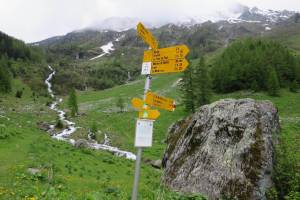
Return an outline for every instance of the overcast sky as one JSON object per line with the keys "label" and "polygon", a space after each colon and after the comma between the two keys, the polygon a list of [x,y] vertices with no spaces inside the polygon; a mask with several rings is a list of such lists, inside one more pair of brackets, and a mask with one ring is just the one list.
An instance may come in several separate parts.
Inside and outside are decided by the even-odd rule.
{"label": "overcast sky", "polygon": [[300,11],[300,0],[0,0],[0,30],[10,35],[28,42],[38,41],[52,36],[64,34],[73,30],[80,29],[100,21],[106,18],[117,16],[124,17],[124,16],[136,18],[150,22],[169,21],[183,17],[190,16],[203,16],[216,11],[221,11],[231,6],[236,2],[249,6],[257,6],[260,8],[264,8],[280,10],[284,9]]}

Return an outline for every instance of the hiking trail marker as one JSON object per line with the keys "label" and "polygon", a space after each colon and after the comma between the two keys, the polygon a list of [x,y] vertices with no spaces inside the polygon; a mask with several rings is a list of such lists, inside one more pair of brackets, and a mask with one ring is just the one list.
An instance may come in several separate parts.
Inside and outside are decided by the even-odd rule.
{"label": "hiking trail marker", "polygon": [[143,62],[142,67],[142,74],[147,75],[147,74],[151,74],[172,73],[181,72],[185,70],[189,64],[185,57],[189,52],[188,46],[184,45],[177,45],[179,46],[174,46],[165,48],[150,50],[144,52]]}
{"label": "hiking trail marker", "polygon": [[137,33],[152,49],[144,51],[144,54],[141,74],[146,76],[143,99],[133,98],[131,102],[133,107],[139,111],[136,124],[135,139],[135,147],[137,147],[137,154],[135,168],[134,184],[131,199],[133,200],[137,200],[138,190],[138,185],[140,173],[141,157],[143,148],[152,146],[152,142],[154,121],[160,116],[160,111],[151,108],[152,106],[169,111],[175,111],[175,102],[172,98],[163,97],[150,91],[151,75],[156,74],[170,73],[181,72],[185,70],[189,64],[185,57],[189,52],[187,45],[179,45],[158,49],[158,43],[152,34],[142,23],[138,23],[137,28]]}
{"label": "hiking trail marker", "polygon": [[175,103],[175,101],[173,99],[160,96],[152,92],[147,92],[145,102],[147,105],[157,107],[161,109],[163,109],[169,111],[174,111],[176,106]]}
{"label": "hiking trail marker", "polygon": [[146,28],[142,23],[139,23],[137,26],[137,32],[139,36],[143,38],[144,41],[153,49],[157,49],[158,47],[158,43],[154,37],[153,36],[151,32],[147,29]]}

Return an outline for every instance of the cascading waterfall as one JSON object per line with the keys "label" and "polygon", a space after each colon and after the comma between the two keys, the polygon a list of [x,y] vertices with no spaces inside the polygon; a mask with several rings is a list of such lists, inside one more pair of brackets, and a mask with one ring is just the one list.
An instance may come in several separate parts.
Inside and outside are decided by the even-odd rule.
{"label": "cascading waterfall", "polygon": [[[45,81],[45,83],[47,86],[48,91],[50,95],[54,100],[52,104],[50,105],[50,109],[51,109],[58,113],[59,119],[67,124],[67,128],[58,133],[57,133],[52,136],[54,139],[66,141],[72,144],[73,146],[77,142],[73,139],[69,138],[69,136],[77,130],[76,124],[66,119],[65,115],[66,113],[58,108],[58,104],[62,102],[62,99],[57,99],[53,92],[52,87],[51,81],[56,72],[55,71],[51,66],[47,66],[51,71],[51,72]],[[117,156],[124,157],[131,160],[135,160],[136,159],[136,155],[130,152],[120,150],[117,147],[109,146],[109,139],[107,135],[105,133],[105,140],[104,144],[97,143],[97,141],[93,140],[90,139],[91,142],[87,142],[88,147],[90,148],[104,150],[109,151],[113,153]],[[49,129],[54,130],[54,125],[51,125]]]}

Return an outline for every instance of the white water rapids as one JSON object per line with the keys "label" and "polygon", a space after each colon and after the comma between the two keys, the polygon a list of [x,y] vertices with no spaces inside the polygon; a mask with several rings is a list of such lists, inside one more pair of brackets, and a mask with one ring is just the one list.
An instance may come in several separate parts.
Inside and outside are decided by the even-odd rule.
{"label": "white water rapids", "polygon": [[[53,135],[52,138],[59,140],[67,141],[73,145],[75,145],[76,141],[74,139],[70,139],[69,136],[76,131],[77,127],[76,128],[75,123],[70,121],[66,119],[64,111],[59,109],[57,106],[61,101],[62,103],[62,99],[57,99],[53,93],[51,81],[56,72],[55,71],[51,66],[47,66],[51,71],[51,72],[45,81],[45,83],[47,86],[48,91],[50,95],[54,100],[52,104],[51,103],[50,108],[58,113],[59,119],[67,124],[67,128],[60,132]],[[100,144],[95,141],[90,139],[87,143],[87,144],[89,148],[105,150],[114,153],[114,155],[121,157],[124,157],[131,160],[135,160],[136,159],[136,155],[130,152],[124,151],[121,150],[116,147],[111,146],[110,147],[106,141],[108,141],[108,137],[109,136],[105,135],[105,140],[104,144]],[[54,125],[51,125],[50,128],[52,130],[54,129]]]}

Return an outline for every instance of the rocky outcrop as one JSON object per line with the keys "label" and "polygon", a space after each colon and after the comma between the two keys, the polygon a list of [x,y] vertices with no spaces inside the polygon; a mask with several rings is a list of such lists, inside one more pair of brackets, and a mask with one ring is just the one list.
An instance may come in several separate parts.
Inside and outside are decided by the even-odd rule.
{"label": "rocky outcrop", "polygon": [[74,145],[76,148],[87,148],[88,147],[88,143],[87,140],[83,139],[80,139],[76,141]]}
{"label": "rocky outcrop", "polygon": [[217,199],[223,197],[246,200],[249,199],[265,199],[265,193],[267,189],[273,185],[271,178],[274,160],[274,145],[280,130],[278,112],[271,102],[267,101],[257,101],[250,99],[242,99],[238,100],[230,99],[224,99],[208,105],[202,106],[198,112],[191,116],[174,124],[170,129],[167,141],[168,145],[163,158],[164,173],[161,181],[170,188],[182,192],[201,193],[205,195],[210,199]]}
{"label": "rocky outcrop", "polygon": [[40,121],[42,122],[37,122],[37,125],[40,130],[46,131],[50,130],[50,124],[46,122],[44,122]]}

